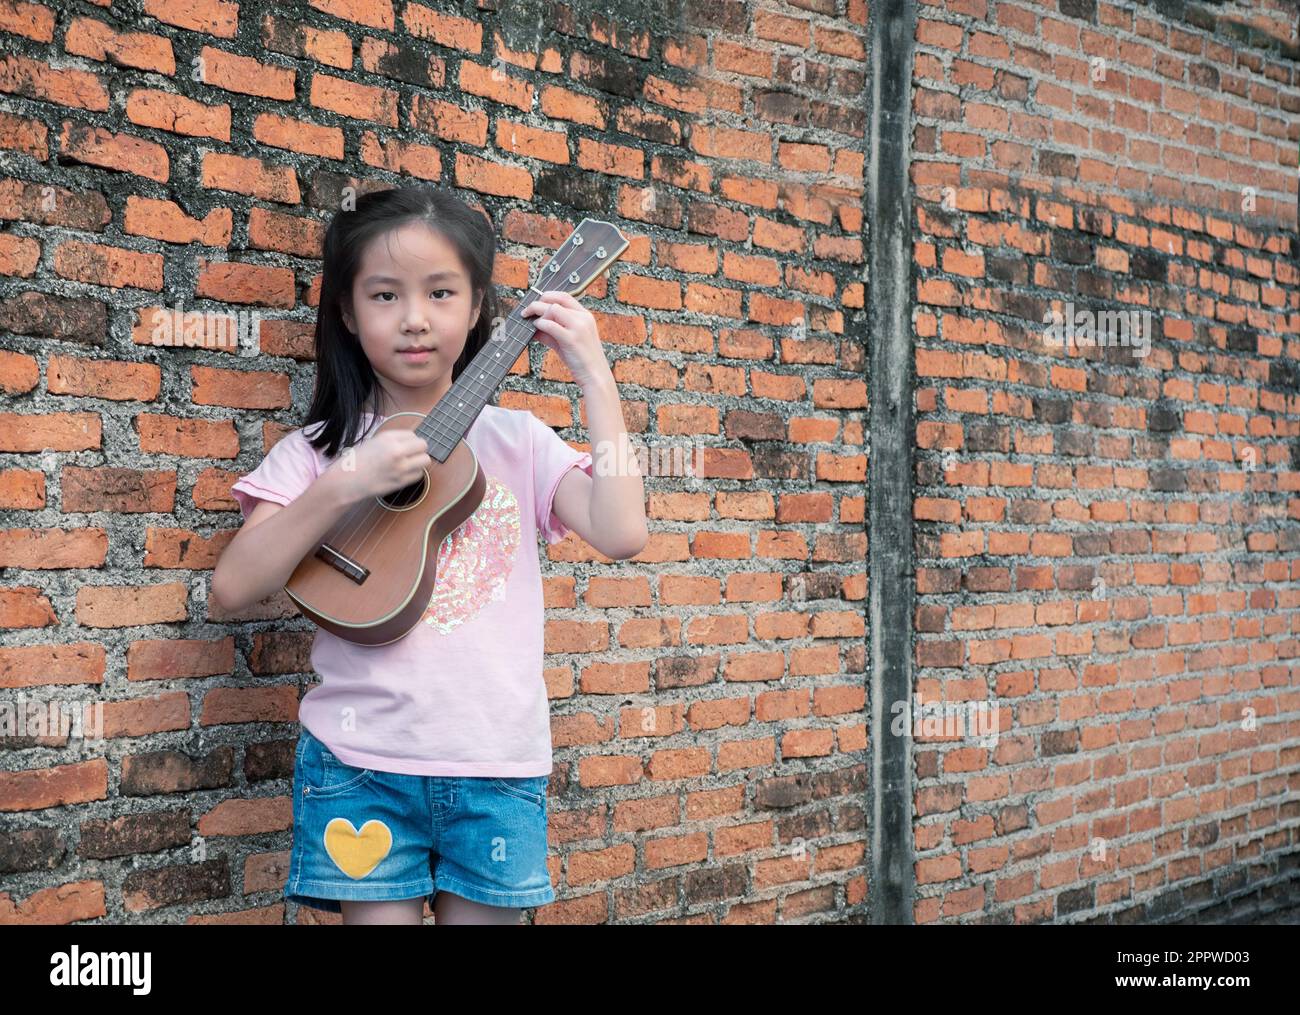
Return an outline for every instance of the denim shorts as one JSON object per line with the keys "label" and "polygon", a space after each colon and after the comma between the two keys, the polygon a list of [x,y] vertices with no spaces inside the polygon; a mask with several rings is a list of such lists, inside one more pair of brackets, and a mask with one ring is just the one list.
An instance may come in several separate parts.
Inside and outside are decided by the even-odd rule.
{"label": "denim shorts", "polygon": [[296,750],[293,792],[293,840],[284,895],[288,900],[332,913],[341,913],[340,900],[388,900],[427,896],[431,907],[438,891],[446,890],[469,900],[496,906],[526,908],[555,901],[547,864],[547,790],[550,776],[509,777],[423,776],[352,767],[342,762],[303,725]]}

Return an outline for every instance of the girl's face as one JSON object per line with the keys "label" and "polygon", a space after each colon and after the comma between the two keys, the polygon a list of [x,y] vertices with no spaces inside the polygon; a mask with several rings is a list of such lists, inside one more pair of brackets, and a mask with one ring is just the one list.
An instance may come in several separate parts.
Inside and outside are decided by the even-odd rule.
{"label": "girl's face", "polygon": [[412,223],[374,239],[365,250],[351,292],[351,307],[341,307],[344,322],[359,338],[362,348],[378,377],[384,397],[379,411],[387,416],[399,411],[418,411],[427,414],[451,386],[451,372],[479,315],[481,300],[475,301],[469,277],[454,247],[445,238],[422,223]]}

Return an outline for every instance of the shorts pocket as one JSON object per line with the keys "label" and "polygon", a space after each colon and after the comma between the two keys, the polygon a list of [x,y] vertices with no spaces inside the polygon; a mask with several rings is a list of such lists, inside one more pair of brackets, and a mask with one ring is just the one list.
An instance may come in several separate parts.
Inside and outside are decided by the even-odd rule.
{"label": "shorts pocket", "polygon": [[549,781],[549,776],[536,776],[534,777],[492,777],[491,782],[494,788],[502,792],[530,802],[540,807],[545,805],[547,788]]}
{"label": "shorts pocket", "polygon": [[302,737],[308,741],[301,755],[303,794],[308,798],[330,797],[348,792],[370,782],[377,774],[374,770],[347,765],[331,752],[325,744],[304,728]]}

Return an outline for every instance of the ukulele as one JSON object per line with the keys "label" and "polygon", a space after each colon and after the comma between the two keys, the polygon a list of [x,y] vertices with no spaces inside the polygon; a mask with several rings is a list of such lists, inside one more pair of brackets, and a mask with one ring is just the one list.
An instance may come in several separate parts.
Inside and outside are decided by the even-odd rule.
{"label": "ukulele", "polygon": [[283,588],[301,612],[320,627],[349,642],[373,647],[393,643],[409,633],[421,620],[429,604],[436,577],[437,551],[444,539],[473,514],[483,499],[487,481],[474,453],[463,438],[537,330],[532,319],[521,317],[521,311],[544,291],[565,291],[576,298],[623,253],[630,243],[614,225],[586,217],[543,267],[537,285],[531,287],[427,416],[417,412],[401,412],[386,418],[376,433],[392,428],[410,429],[424,439],[432,462],[417,481],[381,496],[369,497],[353,506],[323,537],[318,546],[301,560]]}

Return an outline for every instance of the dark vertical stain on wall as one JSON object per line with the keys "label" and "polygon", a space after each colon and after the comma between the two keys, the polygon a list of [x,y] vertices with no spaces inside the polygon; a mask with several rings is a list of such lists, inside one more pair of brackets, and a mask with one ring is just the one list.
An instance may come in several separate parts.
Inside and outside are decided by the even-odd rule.
{"label": "dark vertical stain on wall", "polygon": [[909,181],[912,61],[917,12],[912,0],[877,8],[872,19],[871,58],[874,79],[870,94],[867,223],[869,231],[867,312],[869,335],[868,628],[871,651],[869,670],[871,855],[868,892],[870,918],[873,923],[911,923],[913,910],[912,752],[910,735],[892,735],[893,703],[902,702],[910,716],[915,588],[912,509],[914,421],[913,394],[911,189]]}

